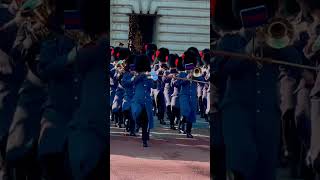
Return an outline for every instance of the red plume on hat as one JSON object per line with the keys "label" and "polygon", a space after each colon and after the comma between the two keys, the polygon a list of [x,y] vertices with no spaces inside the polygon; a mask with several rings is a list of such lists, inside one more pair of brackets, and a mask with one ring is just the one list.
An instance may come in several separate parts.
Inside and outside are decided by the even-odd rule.
{"label": "red plume on hat", "polygon": [[166,56],[166,62],[168,62],[168,56]]}
{"label": "red plume on hat", "polygon": [[118,59],[120,55],[119,51],[116,55],[116,56]]}
{"label": "red plume on hat", "polygon": [[204,54],[203,55],[203,51],[200,51],[199,53],[201,58],[202,58]]}
{"label": "red plume on hat", "polygon": [[183,61],[185,57],[185,54],[182,54],[181,57]]}
{"label": "red plume on hat", "polygon": [[111,55],[114,55],[114,49],[112,47],[111,51]]}
{"label": "red plume on hat", "polygon": [[155,55],[152,55],[152,61],[155,61]]}
{"label": "red plume on hat", "polygon": [[156,57],[160,57],[159,56],[161,53],[158,49],[156,52]]}
{"label": "red plume on hat", "polygon": [[176,58],[175,63],[176,66],[178,66],[179,62],[179,58]]}

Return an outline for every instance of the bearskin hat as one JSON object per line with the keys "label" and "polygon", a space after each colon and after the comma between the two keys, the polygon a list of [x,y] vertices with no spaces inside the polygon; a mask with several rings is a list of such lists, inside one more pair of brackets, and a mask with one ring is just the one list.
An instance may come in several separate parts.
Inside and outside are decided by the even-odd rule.
{"label": "bearskin hat", "polygon": [[182,57],[178,57],[178,59],[176,59],[175,64],[177,68],[178,71],[184,71],[185,70],[184,67],[184,62],[182,61],[184,61]]}
{"label": "bearskin hat", "polygon": [[119,51],[119,58],[118,56],[119,60],[123,60],[128,58],[129,57],[131,52],[130,51],[128,48],[120,48]]}
{"label": "bearskin hat", "polygon": [[176,62],[179,57],[177,54],[170,54],[168,57],[168,62],[167,63],[169,68],[176,68],[177,64],[176,66]]}
{"label": "bearskin hat", "polygon": [[184,55],[184,61],[183,59],[184,65],[190,64],[193,64],[195,66],[197,65],[197,61],[199,56],[195,51],[191,51],[189,50],[185,52]]}
{"label": "bearskin hat", "polygon": [[134,62],[135,66],[136,72],[150,72],[151,70],[151,64],[147,56],[145,55],[137,55],[135,58],[135,64]]}
{"label": "bearskin hat", "polygon": [[156,61],[162,62],[166,62],[167,61],[167,57],[169,54],[169,50],[166,48],[161,48],[157,50],[156,53]]}

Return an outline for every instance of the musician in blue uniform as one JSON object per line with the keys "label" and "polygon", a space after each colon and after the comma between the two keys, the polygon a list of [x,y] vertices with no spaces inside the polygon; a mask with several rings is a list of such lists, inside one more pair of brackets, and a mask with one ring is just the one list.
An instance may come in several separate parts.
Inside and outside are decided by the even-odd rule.
{"label": "musician in blue uniform", "polygon": [[[170,84],[173,89],[173,92],[171,96],[171,105],[172,115],[174,119],[175,124],[179,124],[178,128],[179,132],[179,133],[183,133],[185,130],[184,124],[181,120],[180,109],[179,97],[180,87],[173,85],[176,83],[177,79],[172,79]],[[184,69],[182,57],[178,57],[175,61],[175,64],[177,73],[175,73],[171,76],[177,76],[180,72],[184,71]]]}
{"label": "musician in blue uniform", "polygon": [[[208,114],[210,110],[210,84],[208,83],[207,84],[203,84],[202,96],[202,107],[200,107],[200,109],[206,121],[208,121]],[[203,65],[201,69],[202,71],[202,76],[206,82],[210,82],[209,81],[210,75],[210,52],[209,50],[205,50],[204,49],[202,58],[203,64]]]}
{"label": "musician in blue uniform", "polygon": [[128,59],[125,62],[125,67],[121,83],[124,89],[124,96],[122,106],[122,110],[124,118],[127,131],[130,132],[129,136],[136,136],[135,131],[135,122],[133,119],[131,109],[132,97],[133,99],[134,91],[133,83],[131,80],[134,75],[135,67],[134,63],[135,55],[130,55]]}
{"label": "musician in blue uniform", "polygon": [[116,91],[117,87],[118,87],[118,83],[119,83],[116,78],[116,64],[118,63],[119,59],[119,53],[120,47],[116,47],[112,49],[111,50],[111,58],[109,67],[110,71],[110,100],[110,113],[111,121],[114,121],[115,119],[115,115],[112,110],[112,107]]}
{"label": "musician in blue uniform", "polygon": [[135,67],[136,73],[132,80],[134,87],[134,95],[132,99],[131,109],[133,118],[138,125],[142,128],[142,139],[144,147],[148,147],[149,134],[151,129],[153,128],[153,121],[152,104],[152,100],[150,95],[150,91],[152,86],[153,81],[150,76],[146,74],[151,71],[150,65],[150,61],[146,55],[140,55],[135,57]]}
{"label": "musician in blue uniform", "polygon": [[[180,88],[179,96],[180,110],[182,118],[182,123],[186,123],[186,130],[187,138],[193,138],[192,134],[191,134],[193,123],[197,122],[196,121],[197,109],[197,83],[195,82],[190,82],[192,81],[178,79],[174,84],[175,86]],[[202,80],[202,78],[200,77],[194,77],[193,75],[193,71],[196,66],[197,60],[198,55],[192,51],[186,51],[185,54],[184,61],[185,71],[179,73],[178,77],[180,78],[184,78],[192,80]]]}
{"label": "musician in blue uniform", "polygon": [[178,73],[177,69],[176,68],[176,61],[179,57],[178,55],[174,54],[170,54],[168,57],[168,65],[169,69],[164,72],[164,77],[163,75],[162,80],[164,84],[164,93],[166,108],[167,116],[170,121],[170,129],[175,130],[176,131],[174,119],[175,121],[175,117],[173,114],[171,103],[172,99],[172,95],[174,90],[173,86],[171,86],[172,78],[168,76],[172,76]]}
{"label": "musician in blue uniform", "polygon": [[[215,58],[217,66],[213,67],[215,72],[222,74],[228,78],[223,100],[220,104],[220,108],[222,111],[223,133],[226,146],[226,151],[227,169],[232,171],[238,179],[245,179],[249,180],[262,179],[269,180],[276,179],[276,171],[278,163],[279,148],[280,142],[281,112],[279,106],[279,90],[277,85],[279,77],[279,66],[272,64],[262,64],[259,62],[254,62],[233,58],[226,59],[222,58]],[[286,37],[272,41],[267,40],[268,44],[263,44],[260,49],[263,53],[263,57],[278,59],[290,62],[299,63],[301,59],[298,52],[292,47],[286,45]],[[241,53],[245,53],[245,48],[248,43],[248,38],[236,33],[226,33],[217,45],[217,50],[222,50]],[[299,73],[293,69],[284,67],[290,77],[297,78]],[[273,46],[271,42],[279,42]],[[275,29],[270,30],[272,33]],[[278,37],[272,37],[277,39]]]}
{"label": "musician in blue uniform", "polygon": [[[197,95],[198,99],[197,108],[197,113],[200,114],[201,118],[204,118],[204,108],[202,100],[202,94],[204,86],[204,84],[202,83],[198,83],[197,86]],[[203,54],[202,51],[200,53],[198,49],[194,47],[190,47],[189,49],[188,47],[188,51],[192,51],[197,56],[196,59],[197,59],[196,62],[196,68],[197,68],[201,69],[203,65],[202,57],[201,54]]]}
{"label": "musician in blue uniform", "polygon": [[[40,179],[41,175],[37,159],[37,147],[40,128],[40,123],[43,105],[47,98],[46,85],[39,77],[37,66],[38,66],[41,40],[45,39],[49,32],[41,34],[39,33],[33,33],[37,38],[31,38],[29,33],[26,29],[26,27],[22,25],[19,29],[15,43],[12,52],[12,57],[15,64],[23,64],[27,71],[26,78],[20,89],[18,102],[14,116],[10,127],[6,153],[9,166],[15,169],[15,175],[17,179]],[[38,32],[39,28],[47,28],[45,24],[37,24],[41,26],[32,26],[34,32]],[[31,16],[28,18],[36,18],[38,17]],[[19,66],[14,66],[14,68],[19,68]],[[29,166],[31,162],[34,166]],[[37,8],[37,6],[31,8]]]}
{"label": "musician in blue uniform", "polygon": [[124,68],[125,60],[129,57],[130,53],[130,52],[128,48],[120,48],[119,53],[119,57],[118,55],[119,60],[117,64],[115,66],[116,71],[114,80],[115,79],[116,81],[118,86],[117,86],[115,94],[113,101],[112,108],[112,113],[114,114],[115,118],[115,125],[119,127],[120,128],[122,128],[123,120],[122,106],[123,98],[125,92],[123,87],[121,83],[124,71],[123,66]]}
{"label": "musician in blue uniform", "polygon": [[156,62],[158,62],[158,69],[155,69],[156,72],[159,77],[160,75],[160,78],[154,82],[156,84],[156,88],[153,92],[153,94],[156,104],[157,113],[158,119],[162,125],[166,125],[164,118],[165,114],[166,108],[164,93],[164,88],[165,84],[162,80],[162,76],[163,76],[165,71],[168,70],[167,61],[167,59],[169,55],[169,50],[165,48],[160,48],[157,52]]}
{"label": "musician in blue uniform", "polygon": [[145,48],[146,50],[146,54],[148,57],[151,63],[153,63],[154,58],[154,54],[155,55],[157,50],[157,46],[154,44],[147,44]]}
{"label": "musician in blue uniform", "polygon": [[38,142],[38,154],[44,178],[49,179],[71,179],[67,169],[65,168],[67,164],[66,153],[66,144],[69,130],[68,129],[68,125],[72,119],[75,108],[79,103],[79,97],[75,90],[80,88],[80,81],[79,76],[76,75],[75,68],[73,64],[76,58],[77,48],[76,42],[78,39],[72,35],[68,36],[64,35],[65,30],[63,28],[64,10],[74,9],[75,5],[75,2],[67,1],[70,3],[63,2],[55,4],[56,8],[50,16],[50,35],[42,42],[40,52],[39,73],[39,77],[48,84],[48,97],[42,116],[39,141]]}
{"label": "musician in blue uniform", "polygon": [[72,179],[83,180],[99,180],[105,177],[109,162],[109,156],[108,149],[109,141],[108,134],[109,130],[108,123],[105,118],[107,114],[106,110],[107,106],[105,90],[106,92],[108,85],[106,69],[110,57],[108,36],[109,26],[109,11],[107,2],[103,0],[97,0],[93,2],[90,0],[81,0],[79,5],[80,9],[80,18],[84,36],[88,38],[79,49],[75,61],[76,74],[79,79],[80,86],[75,86],[76,90],[74,98],[78,100],[77,106],[69,125],[68,134],[68,157],[70,170],[72,175]]}

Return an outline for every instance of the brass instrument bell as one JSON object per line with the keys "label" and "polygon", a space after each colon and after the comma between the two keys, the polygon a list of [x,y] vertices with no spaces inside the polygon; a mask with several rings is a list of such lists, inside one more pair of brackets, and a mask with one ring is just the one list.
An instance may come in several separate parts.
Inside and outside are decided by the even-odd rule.
{"label": "brass instrument bell", "polygon": [[197,78],[201,76],[202,76],[202,69],[200,68],[195,68],[193,71],[193,76]]}
{"label": "brass instrument bell", "polygon": [[271,21],[271,23],[266,27],[265,31],[266,37],[266,43],[270,46],[274,48],[279,49],[286,47],[289,45],[290,45],[291,41],[293,38],[294,34],[293,25],[287,20],[283,18],[276,18]]}

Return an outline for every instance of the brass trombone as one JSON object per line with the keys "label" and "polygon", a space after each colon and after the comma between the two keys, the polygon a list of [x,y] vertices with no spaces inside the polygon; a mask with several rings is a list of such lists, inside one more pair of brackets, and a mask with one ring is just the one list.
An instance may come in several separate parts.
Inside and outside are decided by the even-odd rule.
{"label": "brass trombone", "polygon": [[195,68],[193,71],[193,76],[197,78],[202,76],[202,69],[198,67],[199,68]]}
{"label": "brass trombone", "polygon": [[[151,71],[151,73],[146,75],[151,76],[151,79],[155,80],[154,81],[158,80],[159,77],[166,77],[175,79],[180,80],[188,81],[193,82],[207,84],[209,84],[209,82],[202,81],[196,80],[185,78],[181,78],[174,76],[158,75],[155,71]],[[199,78],[201,76],[200,74]]]}

